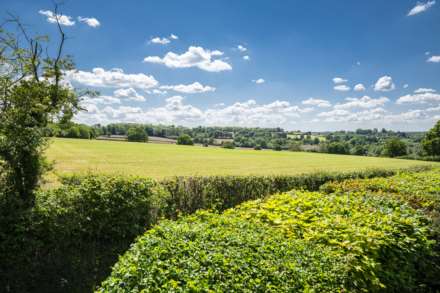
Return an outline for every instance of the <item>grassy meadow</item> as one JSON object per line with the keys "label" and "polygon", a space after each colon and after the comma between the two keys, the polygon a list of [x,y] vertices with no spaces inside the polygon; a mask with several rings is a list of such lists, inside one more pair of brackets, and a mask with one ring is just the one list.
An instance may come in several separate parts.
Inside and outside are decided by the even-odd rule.
{"label": "grassy meadow", "polygon": [[207,175],[270,175],[274,174],[291,175],[319,171],[350,171],[371,168],[402,168],[416,165],[433,164],[426,162],[386,158],[368,157],[285,151],[280,152],[268,150],[262,151],[239,149],[230,150],[216,147],[184,146],[166,144],[140,143],[56,138],[52,140],[47,152],[47,157],[54,162],[54,172],[61,174],[91,172],[111,174],[135,175],[159,179],[172,176]]}

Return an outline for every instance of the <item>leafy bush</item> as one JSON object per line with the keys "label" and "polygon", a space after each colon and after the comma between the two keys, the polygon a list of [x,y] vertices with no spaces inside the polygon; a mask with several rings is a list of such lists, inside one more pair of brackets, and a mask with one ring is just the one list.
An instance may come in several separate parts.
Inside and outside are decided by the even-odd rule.
{"label": "leafy bush", "polygon": [[[8,188],[2,182],[2,173],[0,167],[0,291],[21,292],[89,292],[108,275],[110,267],[116,262],[118,255],[126,251],[135,238],[157,222],[161,217],[174,218],[179,214],[189,215],[199,209],[213,209],[221,211],[239,204],[246,200],[262,198],[270,194],[298,188],[316,190],[325,182],[353,178],[369,178],[377,176],[391,176],[397,172],[392,170],[372,170],[350,173],[324,173],[289,176],[252,176],[184,177],[170,178],[158,183],[145,179],[90,175],[65,177],[60,188],[37,192],[35,208],[26,212],[17,213],[12,203],[7,201]],[[327,270],[329,266],[323,266],[323,271]],[[265,228],[258,228],[261,234]],[[254,233],[250,231],[248,237]],[[311,250],[313,254],[318,252]]]}
{"label": "leafy bush", "polygon": [[124,252],[136,237],[158,221],[161,202],[166,196],[161,186],[151,180],[135,178],[101,177],[89,175],[76,184],[68,184],[56,189],[37,193],[35,207],[31,210],[17,214],[4,195],[0,197],[0,291],[21,292],[90,292],[109,272],[109,268],[117,259],[118,255]]}
{"label": "leafy bush", "polygon": [[433,128],[427,133],[422,142],[423,149],[424,149],[426,153],[430,156],[440,156],[440,119]]}
{"label": "leafy bush", "polygon": [[408,292],[425,288],[419,273],[432,269],[432,243],[429,239],[429,221],[408,206],[390,198],[376,196],[370,197],[351,194],[327,194],[295,191],[288,194],[275,195],[265,200],[252,201],[219,215],[207,212],[201,212],[174,222],[163,222],[139,238],[136,243],[116,264],[110,277],[104,282],[98,292],[139,292],[143,290],[159,292],[181,291],[185,292],[232,291],[259,292],[309,292],[402,291]]}
{"label": "leafy bush", "polygon": [[[357,172],[321,172],[309,174],[303,174],[291,176],[286,175],[270,176],[241,176],[177,177],[165,179],[161,182],[170,195],[168,199],[167,210],[166,215],[171,218],[175,217],[179,214],[189,214],[201,209],[212,209],[220,211],[233,207],[245,201],[261,198],[271,194],[289,191],[293,189],[303,189],[311,191],[319,190],[320,186],[325,183],[331,181],[341,181],[347,179],[362,178],[385,177],[395,175],[398,170],[382,169],[371,169]],[[430,167],[415,167],[407,170],[419,171],[428,169]]]}
{"label": "leafy bush", "polygon": [[194,145],[194,143],[192,139],[189,135],[185,134],[181,135],[177,138],[177,144],[180,145]]}
{"label": "leafy bush", "polygon": [[384,149],[384,153],[386,156],[393,157],[403,156],[407,155],[407,147],[406,143],[397,138],[392,138],[385,143]]}
{"label": "leafy bush", "polygon": [[148,136],[144,129],[142,127],[136,126],[138,127],[132,127],[128,129],[127,133],[127,137],[128,141],[137,142],[144,142],[148,141]]}

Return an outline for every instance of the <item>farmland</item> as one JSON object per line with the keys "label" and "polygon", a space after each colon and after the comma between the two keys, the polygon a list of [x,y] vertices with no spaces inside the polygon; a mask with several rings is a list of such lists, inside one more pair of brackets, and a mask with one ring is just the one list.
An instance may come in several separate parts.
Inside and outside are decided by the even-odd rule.
{"label": "farmland", "polygon": [[433,163],[397,159],[312,153],[301,152],[275,151],[268,150],[260,151],[239,149],[231,150],[215,147],[183,146],[163,144],[118,142],[112,141],[61,139],[57,138],[52,140],[47,153],[49,160],[55,161],[55,173],[62,174],[92,172],[108,174],[114,174],[135,175],[159,179],[172,176],[208,175],[292,175],[320,171],[351,171],[370,168],[402,168],[417,165],[427,165]]}

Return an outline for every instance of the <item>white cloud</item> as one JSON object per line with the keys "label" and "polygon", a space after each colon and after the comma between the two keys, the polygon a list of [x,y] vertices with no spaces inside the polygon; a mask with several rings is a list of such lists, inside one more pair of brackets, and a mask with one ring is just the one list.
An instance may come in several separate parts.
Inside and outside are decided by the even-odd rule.
{"label": "white cloud", "polygon": [[342,109],[335,109],[331,111],[318,114],[318,117],[326,118],[323,120],[326,122],[363,122],[379,120],[384,119],[387,111],[380,107],[376,108],[370,109],[358,112],[352,112]]}
{"label": "white cloud", "polygon": [[345,92],[350,91],[351,88],[349,86],[342,84],[338,85],[336,85],[334,86],[334,90],[339,91]]}
{"label": "white cloud", "polygon": [[364,91],[366,90],[365,86],[361,83],[357,84],[354,86],[354,91],[359,91],[357,92]]}
{"label": "white cloud", "polygon": [[243,55],[243,59],[247,61],[249,61],[250,60],[250,56],[246,55],[244,57]]}
{"label": "white cloud", "polygon": [[332,79],[335,84],[340,84],[345,83],[349,80],[340,77],[336,77]]}
{"label": "white cloud", "polygon": [[95,28],[100,26],[100,22],[95,18],[82,17],[80,16],[77,18],[79,22],[84,23],[91,27],[93,27]]}
{"label": "white cloud", "polygon": [[162,59],[158,56],[150,56],[145,58],[143,62],[162,64],[170,68],[185,68],[196,67],[202,70],[212,72],[218,72],[222,71],[231,70],[232,66],[226,62],[222,60],[218,59],[213,59],[223,55],[223,52],[217,50],[211,51],[200,47],[190,46],[186,52],[180,55],[172,52],[168,52]]}
{"label": "white cloud", "polygon": [[93,97],[87,96],[83,97],[82,101],[81,99],[81,104],[83,105],[87,105],[91,104],[96,105],[100,104],[104,105],[113,104],[121,104],[121,100],[118,98],[110,96],[102,95],[96,97],[92,96]]}
{"label": "white cloud", "polygon": [[127,74],[121,69],[114,69],[107,71],[102,68],[95,68],[90,72],[84,71],[78,70],[80,71],[73,70],[65,72],[65,78],[67,81],[74,82],[87,86],[96,87],[112,87],[125,88],[129,87],[141,89],[145,90],[154,87],[158,85],[157,81],[154,77],[150,75],[146,75],[142,73],[134,74]]}
{"label": "white cloud", "polygon": [[436,90],[429,88],[421,88],[417,89],[413,92],[416,93],[432,93],[436,92]]}
{"label": "white cloud", "polygon": [[301,102],[303,103],[301,104],[305,105],[316,106],[322,108],[327,107],[331,107],[331,103],[327,100],[311,98],[308,99]]}
{"label": "white cloud", "polygon": [[412,16],[423,12],[427,10],[433,6],[436,2],[437,1],[427,1],[426,3],[418,2],[416,6],[411,9],[408,13],[407,16]]}
{"label": "white cloud", "polygon": [[119,98],[123,98],[135,101],[140,101],[138,102],[145,101],[145,97],[139,94],[138,94],[136,90],[132,88],[125,88],[127,89],[120,88],[122,89],[115,90],[114,93],[115,97]]}
{"label": "white cloud", "polygon": [[436,102],[440,102],[440,94],[432,92],[421,92],[419,93],[411,94],[400,97],[398,99],[396,102],[397,104],[412,103],[421,103]]}
{"label": "white cloud", "polygon": [[403,87],[405,89],[409,87],[409,85],[408,84],[404,84]]}
{"label": "white cloud", "polygon": [[440,55],[436,56],[431,56],[427,61],[427,62],[434,63],[440,63]]}
{"label": "white cloud", "polygon": [[208,86],[204,86],[200,83],[198,82],[194,82],[194,83],[186,85],[182,84],[176,85],[165,85],[160,87],[160,89],[171,90],[178,92],[190,94],[201,93],[208,92],[212,92],[216,90],[216,88],[214,87]]}
{"label": "white cloud", "polygon": [[151,93],[161,95],[167,94],[168,92],[164,90],[154,89],[149,93]]}
{"label": "white cloud", "polygon": [[238,45],[237,48],[240,52],[246,52],[247,50],[247,48],[241,45]]}
{"label": "white cloud", "polygon": [[395,85],[393,82],[392,77],[388,76],[381,76],[377,81],[374,86],[374,90],[377,91],[381,91],[386,92],[391,91],[395,89]]}
{"label": "white cloud", "polygon": [[363,96],[365,97],[357,98],[345,98],[346,102],[342,104],[338,104],[333,107],[336,109],[341,109],[360,108],[373,108],[377,107],[382,106],[388,102],[390,100],[386,97],[381,97],[377,99],[371,98],[368,96]]}
{"label": "white cloud", "polygon": [[151,38],[150,43],[163,45],[167,45],[167,44],[171,43],[171,40],[177,40],[180,38],[176,35],[172,34],[168,37],[162,37],[164,38],[159,37],[155,37]]}
{"label": "white cloud", "polygon": [[170,43],[171,41],[167,38],[166,38],[155,37],[150,40],[150,43],[157,44],[165,45]]}
{"label": "white cloud", "polygon": [[263,78],[259,78],[255,80],[252,80],[253,82],[257,84],[261,84],[265,83],[265,80]]}
{"label": "white cloud", "polygon": [[92,111],[86,112],[80,112],[75,118],[76,121],[92,124],[97,123],[124,122],[151,123],[191,125],[227,125],[271,127],[279,126],[287,123],[291,123],[303,113],[310,111],[310,109],[291,105],[289,102],[277,100],[271,103],[265,104],[259,104],[254,100],[249,100],[245,102],[237,102],[231,105],[218,104],[210,108],[203,110],[190,104],[186,104],[182,96],[173,96],[166,99],[163,106],[143,110],[137,107],[121,106],[115,108],[108,106],[101,109],[90,104],[89,106]]}
{"label": "white cloud", "polygon": [[72,20],[72,17],[65,15],[57,14],[57,15],[53,12],[49,10],[39,10],[39,14],[46,16],[49,23],[57,23],[57,19],[59,23],[59,24],[65,26],[71,26],[75,25],[75,21]]}

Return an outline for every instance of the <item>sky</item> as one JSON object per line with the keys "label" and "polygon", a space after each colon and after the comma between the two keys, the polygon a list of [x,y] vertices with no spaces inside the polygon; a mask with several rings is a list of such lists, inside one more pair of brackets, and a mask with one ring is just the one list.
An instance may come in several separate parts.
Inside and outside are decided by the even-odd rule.
{"label": "sky", "polygon": [[[353,130],[359,128],[383,128],[408,131],[428,130],[440,117],[440,1],[384,0],[353,1],[343,0],[292,1],[270,0],[210,0],[162,1],[70,0],[60,5],[58,18],[67,36],[66,52],[74,57],[77,70],[64,73],[66,84],[77,89],[92,89],[100,92],[96,97],[84,97],[81,103],[85,110],[75,116],[75,121],[87,124],[125,122],[183,125],[271,127],[281,127],[288,130],[321,131],[334,130]],[[7,12],[17,14],[32,32],[48,35],[55,42],[57,38],[53,0],[1,0],[0,11],[5,17]]]}

